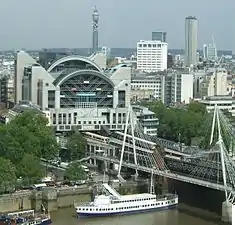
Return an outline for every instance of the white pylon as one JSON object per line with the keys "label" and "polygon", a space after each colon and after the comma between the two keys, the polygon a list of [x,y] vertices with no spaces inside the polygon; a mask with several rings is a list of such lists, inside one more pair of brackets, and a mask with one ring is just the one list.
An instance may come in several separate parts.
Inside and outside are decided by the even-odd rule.
{"label": "white pylon", "polygon": [[132,140],[133,144],[134,162],[136,166],[136,176],[138,176],[138,168],[137,170],[138,165],[136,153],[135,139],[134,132],[135,127],[134,122],[134,117],[131,105],[130,105],[128,109],[126,120],[125,128],[124,133],[123,141],[122,146],[120,160],[118,171],[118,178],[123,181],[125,180],[121,177],[121,170],[123,162],[123,159],[125,148],[126,141],[128,126],[130,122],[131,128]]}

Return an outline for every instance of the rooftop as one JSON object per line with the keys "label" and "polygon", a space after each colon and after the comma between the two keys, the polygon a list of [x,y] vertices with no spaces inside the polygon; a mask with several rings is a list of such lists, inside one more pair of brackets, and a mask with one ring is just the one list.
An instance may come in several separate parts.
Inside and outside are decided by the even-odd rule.
{"label": "rooftop", "polygon": [[17,113],[22,113],[28,111],[34,111],[38,113],[42,113],[42,112],[39,107],[35,105],[30,103],[31,102],[21,102],[20,104],[16,104],[11,110]]}

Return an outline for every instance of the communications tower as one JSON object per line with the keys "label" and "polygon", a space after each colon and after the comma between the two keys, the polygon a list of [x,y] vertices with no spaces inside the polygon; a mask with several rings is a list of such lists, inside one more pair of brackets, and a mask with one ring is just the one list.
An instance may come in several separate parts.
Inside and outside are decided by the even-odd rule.
{"label": "communications tower", "polygon": [[93,9],[92,20],[93,18],[93,30],[92,45],[92,52],[95,53],[98,51],[98,29],[99,15],[98,11],[96,7],[96,5]]}

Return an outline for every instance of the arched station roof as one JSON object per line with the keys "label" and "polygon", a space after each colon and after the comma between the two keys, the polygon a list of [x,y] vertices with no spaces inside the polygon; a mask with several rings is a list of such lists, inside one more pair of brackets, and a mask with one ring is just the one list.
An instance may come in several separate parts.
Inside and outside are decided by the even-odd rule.
{"label": "arched station roof", "polygon": [[57,78],[56,79],[53,83],[55,86],[59,86],[69,79],[74,77],[76,76],[89,75],[93,75],[99,77],[104,80],[108,83],[113,87],[115,86],[113,82],[106,76],[102,73],[98,71],[88,70],[78,70],[66,75],[62,75]]}
{"label": "arched station roof", "polygon": [[77,55],[73,56],[67,56],[60,59],[59,59],[50,66],[47,71],[50,72],[57,66],[63,63],[70,61],[82,61],[91,65],[97,69],[97,70],[101,72],[102,70],[98,65],[88,58],[80,56],[76,56]]}

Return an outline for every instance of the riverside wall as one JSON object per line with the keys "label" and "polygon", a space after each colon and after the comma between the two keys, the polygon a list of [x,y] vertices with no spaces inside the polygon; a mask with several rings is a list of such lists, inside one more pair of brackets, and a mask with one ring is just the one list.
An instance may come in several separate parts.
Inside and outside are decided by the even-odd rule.
{"label": "riverside wall", "polygon": [[[91,201],[94,191],[92,187],[87,186],[83,185],[85,186],[73,187],[55,188],[51,187],[43,188],[43,191],[27,191],[17,192],[12,194],[2,195],[0,197],[0,213],[9,212],[33,209],[37,211],[41,211],[43,207],[49,212],[56,211],[60,208],[73,207],[75,202],[86,202]],[[122,194],[126,194],[133,193],[137,192],[137,184],[133,183],[128,183],[121,186],[115,186],[114,188],[119,190]]]}

